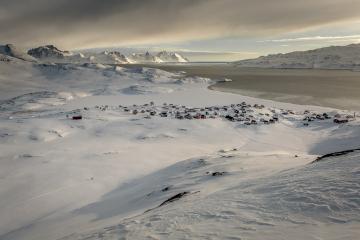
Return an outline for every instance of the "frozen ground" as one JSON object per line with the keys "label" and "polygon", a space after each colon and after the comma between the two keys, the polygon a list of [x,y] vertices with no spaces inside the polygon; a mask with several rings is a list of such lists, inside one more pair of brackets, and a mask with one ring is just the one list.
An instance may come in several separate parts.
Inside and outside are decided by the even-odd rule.
{"label": "frozen ground", "polygon": [[[184,78],[181,73],[175,74],[149,68],[130,69],[94,64],[84,66],[72,65],[40,65],[17,60],[0,63],[0,239],[234,239],[285,239],[356,239],[359,234],[360,209],[359,202],[360,153],[356,151],[342,156],[325,158],[312,164],[318,155],[360,147],[360,123],[356,118],[344,124],[332,123],[337,113],[341,119],[353,113],[331,109],[274,102],[207,90],[212,80],[204,78]],[[233,110],[221,110],[215,118],[178,120],[174,112],[162,117],[158,115],[170,104],[200,111],[206,107],[230,107],[244,101],[250,105],[246,110],[246,118],[257,121],[256,125],[245,125],[243,121],[229,121],[225,114],[234,114]],[[327,113],[331,119],[307,121],[302,120],[313,113]],[[279,120],[274,124],[265,124],[259,119],[276,115]],[[157,110],[157,115],[147,117],[150,108]],[[80,116],[82,120],[72,120],[73,116]],[[264,108],[253,107],[263,104]]]}

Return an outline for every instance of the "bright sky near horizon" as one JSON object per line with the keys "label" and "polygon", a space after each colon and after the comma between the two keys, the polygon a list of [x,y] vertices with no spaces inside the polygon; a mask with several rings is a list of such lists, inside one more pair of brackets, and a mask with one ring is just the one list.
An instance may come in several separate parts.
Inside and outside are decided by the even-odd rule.
{"label": "bright sky near horizon", "polygon": [[298,50],[305,50],[332,45],[344,45],[352,43],[360,43],[360,0],[304,0],[300,1],[278,0],[151,0],[147,1],[139,0],[75,0],[0,0],[0,43],[12,43],[25,47],[33,47],[45,44],[53,44],[68,50],[91,48],[122,47],[174,50],[184,52],[204,60],[232,60],[255,57],[270,53],[287,52]]}

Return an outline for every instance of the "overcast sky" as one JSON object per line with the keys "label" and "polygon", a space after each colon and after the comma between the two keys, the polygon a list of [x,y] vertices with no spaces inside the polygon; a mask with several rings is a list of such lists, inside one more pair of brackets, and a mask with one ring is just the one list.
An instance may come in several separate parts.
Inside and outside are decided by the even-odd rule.
{"label": "overcast sky", "polygon": [[228,55],[234,58],[245,58],[273,52],[287,52],[295,50],[302,50],[331,45],[341,45],[360,42],[360,0],[215,0],[0,0],[0,43],[12,43],[25,47],[31,47],[51,43],[65,49],[77,49],[107,47],[141,47],[159,49],[163,48],[193,52],[200,52],[212,54],[216,56]]}

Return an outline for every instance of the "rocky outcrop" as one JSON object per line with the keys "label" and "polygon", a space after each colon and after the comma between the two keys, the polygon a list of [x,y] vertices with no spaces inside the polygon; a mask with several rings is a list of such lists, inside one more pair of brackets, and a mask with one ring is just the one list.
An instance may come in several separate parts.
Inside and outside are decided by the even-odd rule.
{"label": "rocky outcrop", "polygon": [[53,45],[45,45],[47,46],[42,46],[28,50],[28,54],[36,58],[40,59],[49,58],[58,59],[62,59],[68,56],[72,56],[73,55],[71,52],[67,51],[63,51],[59,49]]}

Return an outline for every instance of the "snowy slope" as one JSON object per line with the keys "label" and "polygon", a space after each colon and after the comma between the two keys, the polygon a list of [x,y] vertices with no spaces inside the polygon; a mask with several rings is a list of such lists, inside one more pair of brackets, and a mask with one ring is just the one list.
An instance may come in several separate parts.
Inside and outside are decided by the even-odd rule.
{"label": "snowy slope", "polygon": [[[20,50],[15,46],[12,44],[7,44],[5,45],[0,45],[0,54],[5,56],[9,56],[15,58],[26,61],[30,61],[35,62],[36,60],[36,59],[24,52]],[[5,60],[5,57],[4,58]]]}
{"label": "snowy slope", "polygon": [[[24,61],[0,62],[0,239],[187,239],[264,239],[304,239],[304,234],[307,239],[356,239],[359,223],[359,152],[310,164],[318,155],[359,147],[360,137],[360,121],[350,117],[350,112],[332,109],[275,102],[232,94],[212,91],[207,88],[213,80],[202,78],[187,78],[181,73],[171,73],[151,68],[125,68],[103,64],[35,64]],[[334,124],[334,118],[349,119],[346,124]],[[82,120],[71,120],[75,116],[81,116]],[[277,117],[277,122],[269,123]],[[191,117],[183,119],[188,113]],[[329,118],[323,118],[325,112]]]}
{"label": "snowy slope", "polygon": [[254,59],[242,60],[234,63],[236,66],[245,67],[279,68],[292,68],[337,69],[353,69],[357,70],[360,69],[360,44],[352,44],[347,46],[334,46],[328,47],[307,51],[303,51],[293,52],[285,54],[275,54],[264,56]]}
{"label": "snowy slope", "polygon": [[[187,239],[265,239],[303,239],[356,239],[358,233],[359,207],[357,199],[359,192],[358,184],[360,180],[359,168],[360,152],[338,157],[333,157],[325,161],[314,164],[309,163],[309,155],[296,160],[292,154],[274,153],[261,154],[240,152],[236,149],[229,152],[183,161],[132,182],[126,186],[121,186],[97,202],[76,210],[80,213],[97,213],[97,220],[105,217],[99,213],[125,199],[130,202],[130,209],[143,208],[143,213],[102,229],[83,234],[77,234],[61,239]],[[184,193],[182,198],[160,204],[178,193]],[[109,216],[117,213],[108,211]],[[289,165],[289,160],[294,162]]]}

